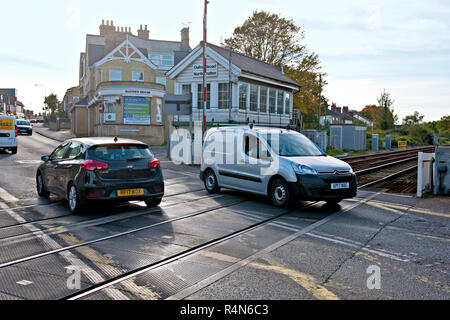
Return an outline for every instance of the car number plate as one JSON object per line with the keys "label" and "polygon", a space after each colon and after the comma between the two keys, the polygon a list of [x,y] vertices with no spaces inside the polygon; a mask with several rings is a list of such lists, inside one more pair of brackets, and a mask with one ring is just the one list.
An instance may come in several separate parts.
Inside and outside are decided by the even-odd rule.
{"label": "car number plate", "polygon": [[349,187],[349,182],[345,182],[343,183],[332,183],[331,185],[331,189],[335,190],[338,189],[348,189]]}
{"label": "car number plate", "polygon": [[142,189],[131,189],[117,190],[117,196],[122,197],[127,196],[131,196],[144,195],[144,189],[140,188]]}

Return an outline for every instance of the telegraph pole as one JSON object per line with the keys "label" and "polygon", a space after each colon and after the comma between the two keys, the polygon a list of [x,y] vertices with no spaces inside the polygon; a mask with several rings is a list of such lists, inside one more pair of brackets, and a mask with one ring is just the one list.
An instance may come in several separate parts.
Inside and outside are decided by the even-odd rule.
{"label": "telegraph pole", "polygon": [[204,11],[203,32],[203,100],[202,104],[203,110],[203,115],[202,136],[202,144],[204,140],[204,135],[206,131],[206,99],[207,95],[206,76],[207,68],[206,57],[206,53],[207,31],[207,9],[208,1],[206,0],[204,2]]}
{"label": "telegraph pole", "polygon": [[232,99],[232,89],[231,72],[231,68],[232,44],[233,38],[231,38],[231,41],[229,51],[229,75],[228,73],[229,78],[228,97],[229,118],[229,122],[230,124],[232,120],[231,117]]}
{"label": "telegraph pole", "polygon": [[318,129],[320,132],[320,116],[321,102],[321,98],[322,82],[322,75],[323,74],[319,73],[319,95],[318,99],[319,97],[318,112]]}

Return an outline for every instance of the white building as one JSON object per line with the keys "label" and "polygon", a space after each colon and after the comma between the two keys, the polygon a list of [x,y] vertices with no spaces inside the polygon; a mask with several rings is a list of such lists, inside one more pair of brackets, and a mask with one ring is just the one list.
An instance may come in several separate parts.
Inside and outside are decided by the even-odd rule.
{"label": "white building", "polygon": [[[296,82],[284,75],[281,68],[235,52],[231,52],[231,73],[230,70],[230,50],[208,43],[206,48],[207,68],[206,80],[207,84],[207,95],[206,114],[207,122],[221,122],[226,123],[230,121],[242,123],[253,122],[262,124],[283,125],[289,124],[292,118],[293,94],[301,89]],[[168,72],[167,76],[175,81],[174,94],[181,94],[192,93],[193,120],[202,120],[203,62],[202,57],[203,49],[202,42]],[[174,117],[180,123],[189,121],[189,116]],[[231,107],[231,120],[230,115],[229,87],[231,79],[232,86]]]}

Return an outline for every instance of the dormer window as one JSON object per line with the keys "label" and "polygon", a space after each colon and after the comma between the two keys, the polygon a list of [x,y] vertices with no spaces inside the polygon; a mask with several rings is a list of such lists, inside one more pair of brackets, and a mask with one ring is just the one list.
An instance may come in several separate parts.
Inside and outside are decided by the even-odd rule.
{"label": "dormer window", "polygon": [[170,55],[166,55],[150,54],[149,57],[152,62],[153,63],[158,66],[165,66],[170,67],[174,65],[174,57]]}

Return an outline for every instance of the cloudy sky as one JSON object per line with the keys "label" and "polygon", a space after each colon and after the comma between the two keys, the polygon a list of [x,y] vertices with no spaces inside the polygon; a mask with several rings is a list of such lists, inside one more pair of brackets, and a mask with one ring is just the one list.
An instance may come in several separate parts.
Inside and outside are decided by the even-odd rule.
{"label": "cloudy sky", "polygon": [[[208,42],[219,44],[223,38],[230,36],[236,26],[240,25],[256,10],[265,10],[290,18],[306,32],[305,43],[310,50],[319,54],[328,83],[325,94],[331,102],[359,110],[366,105],[375,103],[383,89],[387,89],[395,100],[393,107],[400,119],[416,111],[424,114],[426,121],[437,120],[450,112],[450,0],[397,0],[393,1],[375,0],[317,0],[313,1],[295,0],[210,0],[208,11]],[[62,98],[66,88],[78,85],[78,64],[80,52],[85,50],[85,34],[97,34],[102,19],[113,20],[115,25],[130,27],[135,34],[140,24],[147,24],[152,39],[179,40],[182,25],[190,24],[191,47],[195,46],[202,38],[203,0],[168,0],[164,1],[142,0],[115,1],[91,0],[70,1],[48,0],[35,1],[17,0],[2,3],[0,62],[0,87],[14,87],[18,89],[19,99],[28,107],[37,111],[42,107],[45,88],[34,86],[38,84],[45,86],[48,93],[53,92]]]}

